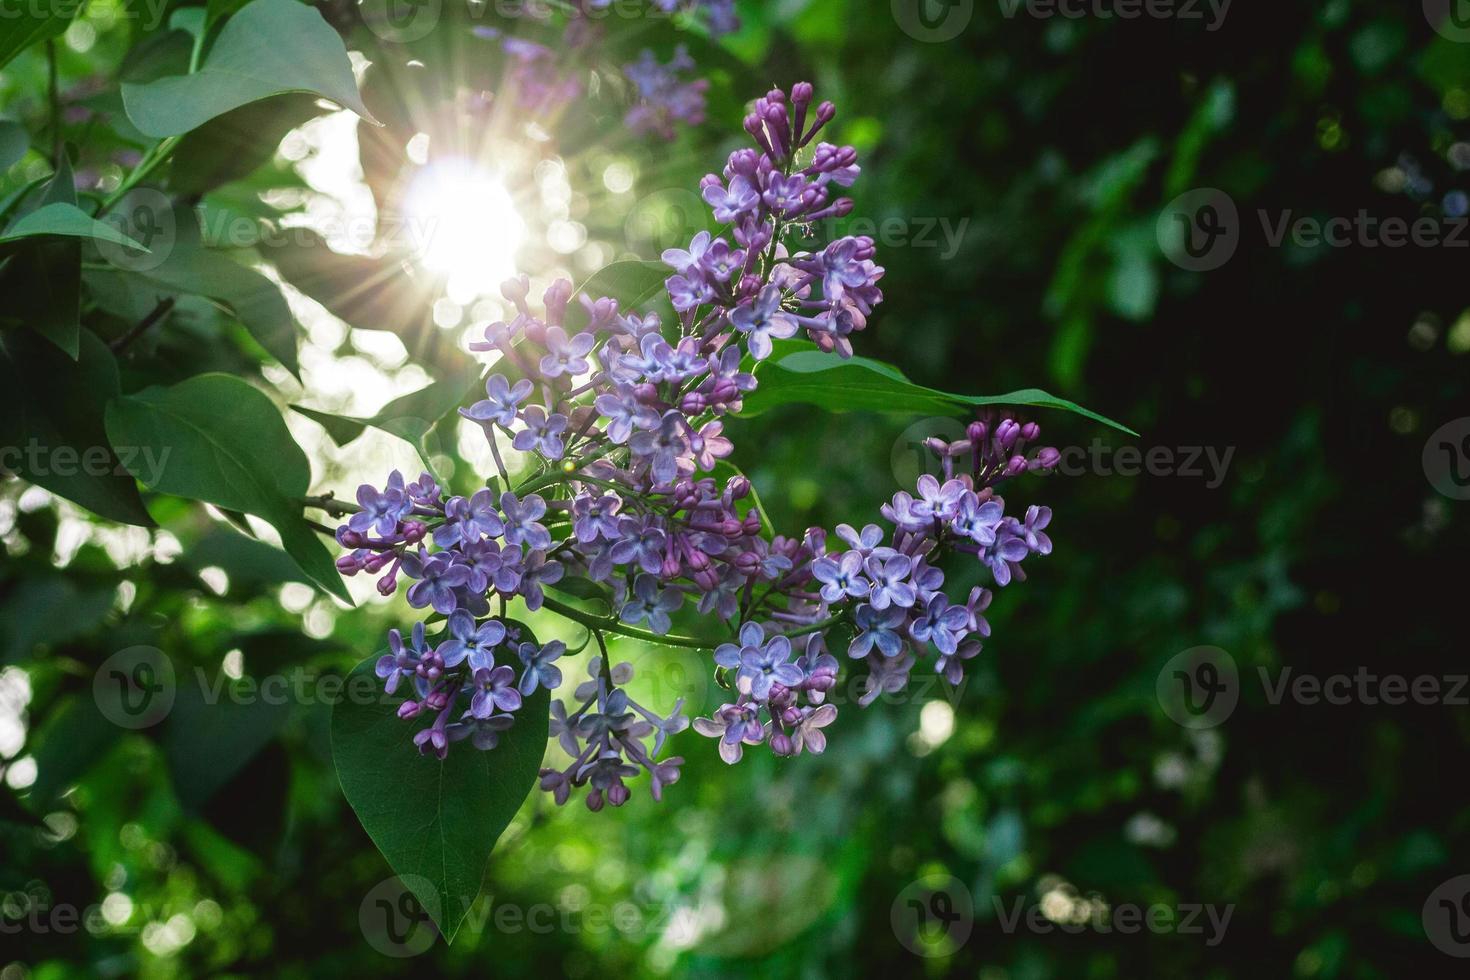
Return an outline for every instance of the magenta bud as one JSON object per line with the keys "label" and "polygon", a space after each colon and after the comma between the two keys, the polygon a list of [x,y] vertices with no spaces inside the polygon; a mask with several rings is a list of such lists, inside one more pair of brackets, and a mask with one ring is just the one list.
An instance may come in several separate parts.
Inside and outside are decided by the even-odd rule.
{"label": "magenta bud", "polygon": [[617,783],[608,790],[607,797],[614,807],[620,807],[627,802],[630,796],[630,792],[626,786],[621,783]]}
{"label": "magenta bud", "polygon": [[1007,418],[1000,422],[995,431],[995,438],[998,445],[1004,450],[1012,449],[1020,434],[1020,427],[1013,419]]}
{"label": "magenta bud", "polygon": [[345,555],[336,559],[335,564],[340,573],[346,576],[351,576],[356,574],[362,570],[362,563],[360,559],[353,555]]}
{"label": "magenta bud", "polygon": [[656,385],[649,382],[644,382],[634,386],[633,390],[635,396],[639,402],[647,404],[657,403],[659,400],[659,393]]}
{"label": "magenta bud", "polygon": [[732,500],[739,500],[744,498],[750,493],[751,487],[750,481],[745,476],[734,476],[726,483],[726,490]]}
{"label": "magenta bud", "polygon": [[987,425],[982,421],[976,421],[969,424],[967,428],[967,437],[974,445],[982,445],[987,437]]}
{"label": "magenta bud", "polygon": [[604,804],[603,794],[598,789],[593,789],[588,794],[586,801],[587,808],[593,812],[598,812],[603,808]]}
{"label": "magenta bud", "polygon": [[1026,470],[1027,462],[1024,456],[1016,455],[1010,458],[1007,464],[1005,472],[1007,476],[1015,476]]}
{"label": "magenta bud", "polygon": [[426,524],[420,521],[411,521],[404,522],[402,530],[405,541],[410,544],[416,544],[424,539],[427,534],[428,529]]}
{"label": "magenta bud", "polygon": [[752,509],[744,519],[743,526],[746,533],[751,534],[758,534],[761,529],[761,518],[758,510]]}
{"label": "magenta bud", "polygon": [[422,707],[417,701],[407,700],[400,705],[398,709],[397,714],[400,719],[411,719],[420,713]]}
{"label": "magenta bud", "polygon": [[812,84],[808,82],[799,82],[792,86],[791,97],[792,104],[803,106],[810,103],[814,95],[814,88]]}
{"label": "magenta bud", "polygon": [[772,736],[770,744],[772,750],[775,755],[784,757],[793,756],[795,753],[795,745],[791,737],[784,732],[778,732]]}
{"label": "magenta bud", "polygon": [[1034,422],[1028,422],[1021,427],[1021,437],[1028,441],[1034,440],[1039,434],[1039,425]]}
{"label": "magenta bud", "polygon": [[367,543],[366,538],[362,533],[352,529],[346,525],[342,525],[337,529],[336,536],[338,543],[345,547],[352,548],[364,547]]}
{"label": "magenta bud", "polygon": [[392,595],[396,591],[397,585],[397,569],[377,581],[377,590],[379,594],[385,597]]}

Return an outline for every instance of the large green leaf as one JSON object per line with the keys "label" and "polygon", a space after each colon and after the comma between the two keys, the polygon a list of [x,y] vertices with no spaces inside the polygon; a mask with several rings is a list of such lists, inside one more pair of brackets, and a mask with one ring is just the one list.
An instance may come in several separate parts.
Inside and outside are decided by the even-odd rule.
{"label": "large green leaf", "polygon": [[80,10],[86,0],[53,0],[45,3],[23,3],[7,8],[4,18],[0,18],[0,69],[21,52],[32,45],[60,35]]}
{"label": "large green leaf", "polygon": [[8,227],[0,238],[0,244],[12,243],[26,238],[45,236],[55,236],[95,240],[147,252],[146,248],[114,227],[93,218],[74,204],[53,201],[19,218]]}
{"label": "large green leaf", "polygon": [[160,736],[176,794],[185,806],[195,812],[274,738],[293,710],[288,699],[273,690],[235,686],[221,673],[212,678],[201,667],[183,670],[176,697]]}
{"label": "large green leaf", "polygon": [[[153,525],[132,477],[121,464],[105,433],[103,421],[107,401],[119,393],[118,368],[108,347],[87,330],[80,333],[79,359],[74,361],[42,338],[25,331],[0,332],[0,446],[12,447],[0,464],[26,479],[113,521],[144,526]],[[148,469],[150,459],[144,456],[136,464]],[[129,445],[129,456],[139,450]]]}
{"label": "large green leaf", "polygon": [[295,411],[323,425],[334,442],[339,446],[346,445],[360,436],[367,427],[379,428],[408,442],[417,449],[426,466],[434,450],[428,438],[438,423],[462,405],[478,380],[478,371],[472,363],[466,363],[451,377],[432,383],[426,387],[393,400],[372,418],[359,418],[337,415],[297,405],[291,406]]}
{"label": "large green leaf", "polygon": [[241,107],[209,121],[183,138],[173,154],[169,177],[169,189],[184,195],[198,195],[248,175],[272,159],[282,139],[293,129],[323,112],[314,98],[304,94],[288,94]]}
{"label": "large green leaf", "polygon": [[744,398],[744,412],[753,415],[781,405],[794,403],[811,404],[834,412],[867,411],[912,414],[953,415],[978,406],[998,405],[1043,407],[1069,411],[1135,436],[1136,432],[1115,421],[1039,389],[1023,389],[1000,395],[982,396],[954,394],[922,386],[907,379],[899,369],[880,361],[859,357],[844,359],[821,351],[808,342],[788,342],[777,346],[775,355],[756,366],[759,387]]}
{"label": "large green leaf", "polygon": [[[172,231],[164,236],[170,239],[156,246],[163,261],[128,262],[125,256],[116,258],[118,266],[174,291],[208,297],[228,307],[264,349],[299,378],[296,324],[279,286],[264,275],[233,260],[226,254],[206,247],[201,241],[199,222],[192,210],[176,205],[171,219],[161,224]],[[119,207],[125,215],[131,204],[126,198]]]}
{"label": "large green leaf", "polygon": [[442,934],[450,941],[480,890],[485,868],[495,843],[535,783],[548,739],[549,694],[544,686],[526,699],[512,728],[500,735],[500,743],[490,751],[477,751],[465,741],[454,745],[444,761],[418,754],[411,735],[426,722],[408,723],[396,716],[398,698],[349,696],[356,689],[380,690],[372,657],[359,664],[348,679],[348,696],[334,706],[332,720],[333,755],[342,790],[368,834],[393,869],[434,918]]}
{"label": "large green leaf", "polygon": [[122,92],[127,114],[139,131],[156,138],[182,135],[223,114],[253,102],[289,92],[306,92],[324,97],[373,121],[361,99],[343,41],[314,8],[293,0],[255,0],[229,18],[196,74],[162,78],[145,84],[123,83]]}
{"label": "large green leaf", "polygon": [[303,518],[300,498],[306,494],[310,478],[308,459],[292,438],[277,408],[267,396],[240,379],[221,374],[204,374],[170,387],[154,387],[112,401],[106,412],[106,427],[113,444],[152,448],[155,454],[167,453],[163,463],[150,473],[133,472],[156,491],[199,500],[260,517],[278,529],[284,548],[315,584],[346,601],[351,602],[327,548]]}
{"label": "large green leaf", "polygon": [[[81,271],[81,241],[72,237],[44,236],[25,243],[3,276],[14,315],[22,324],[44,336],[75,360],[79,353]],[[75,209],[77,204],[74,179],[69,158],[63,153],[56,171],[39,196],[38,206],[60,204]]]}

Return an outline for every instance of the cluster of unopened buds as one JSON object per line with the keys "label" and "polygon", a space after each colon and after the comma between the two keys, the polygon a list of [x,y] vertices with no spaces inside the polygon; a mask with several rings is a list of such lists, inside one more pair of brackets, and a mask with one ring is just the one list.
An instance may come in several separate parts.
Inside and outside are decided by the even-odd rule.
{"label": "cluster of unopened buds", "polygon": [[[374,573],[385,596],[407,579],[407,602],[427,615],[405,637],[395,630],[377,670],[391,692],[408,682],[401,717],[429,721],[413,738],[422,751],[442,757],[461,738],[489,750],[538,688],[559,688],[564,645],[535,642],[505,614],[511,599],[579,622],[601,650],[570,702],[552,704],[552,730],[571,761],[542,771],[542,785],[560,803],[584,786],[591,809],[628,800],[627,779],[647,771],[655,798],[678,777],[681,758],[659,759],[668,737],[690,725],[678,703],[661,715],[628,697],[629,668],[608,661],[604,632],[703,650],[733,700],[692,723],[733,763],[748,745],[766,744],[780,757],[822,751],[838,709],[828,698],[845,661],[867,668],[860,705],[902,688],[917,659],[934,653],[933,668],[956,684],[990,630],[983,616],[991,592],[977,587],[960,603],[944,593],[943,559],[965,554],[982,563],[997,587],[1020,578],[1023,560],[1050,551],[1047,507],[1007,516],[998,482],[1057,462],[1055,449],[1033,449],[1038,427],[1007,417],[982,417],[958,443],[932,442],[938,476],[926,475],[880,509],[887,524],[769,537],[748,481],[731,467],[722,480],[713,475],[733,449],[722,422],[757,384],[758,363],[798,334],[837,357],[851,355],[851,338],[882,298],[871,240],[849,237],[797,247],[819,218],[848,213],[852,201],[831,195],[858,177],[855,151],[814,139],[835,116],[831,103],[814,103],[810,84],[760,97],[744,124],[757,146],[732,152],[724,171],[701,182],[715,221],[730,226],[733,241],[701,232],[687,247],[664,253],[676,323],[622,309],[609,297],[574,296],[570,282],[553,282],[533,311],[525,277],[501,287],[516,316],[490,325],[473,349],[495,355],[483,398],[460,412],[484,429],[499,474],[470,496],[447,495],[428,474],[409,484],[395,471],[384,488],[360,487],[356,511],[338,531],[343,574]],[[575,597],[601,596],[611,612],[600,616],[546,594],[549,588]],[[517,484],[502,461],[506,444],[531,463]],[[679,614],[709,633],[723,631],[726,641],[674,634]]]}

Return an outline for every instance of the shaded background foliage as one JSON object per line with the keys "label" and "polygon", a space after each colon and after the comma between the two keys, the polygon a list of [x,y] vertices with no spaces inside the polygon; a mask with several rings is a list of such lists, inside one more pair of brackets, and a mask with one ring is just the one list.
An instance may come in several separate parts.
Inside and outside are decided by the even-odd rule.
{"label": "shaded background foliage", "polygon": [[[322,703],[193,705],[188,682],[165,724],[125,735],[90,710],[92,673],[113,651],[145,643],[213,679],[233,650],[246,675],[339,676],[379,644],[393,607],[334,608],[278,553],[183,500],[148,497],[161,532],[109,529],[46,494],[6,483],[0,594],[4,696],[25,736],[8,756],[35,760],[34,782],[5,790],[3,887],[82,907],[127,895],[122,928],[0,936],[4,975],[387,975],[430,968],[445,975],[656,974],[815,976],[901,972],[994,977],[1447,975],[1453,963],[1426,940],[1419,909],[1440,882],[1470,870],[1470,804],[1459,778],[1470,733],[1464,706],[1272,703],[1256,673],[1462,675],[1459,635],[1467,505],[1435,493],[1419,460],[1429,433],[1467,411],[1464,253],[1454,248],[1271,247],[1257,217],[1456,214],[1470,120],[1470,48],[1437,36],[1414,5],[1365,2],[1232,9],[1217,32],[1198,22],[1037,19],[982,3],[954,41],[922,44],[899,29],[885,3],[741,3],[743,26],[713,69],[710,122],[663,147],[618,136],[619,104],[606,90],[561,118],[556,141],[590,235],[651,257],[650,241],[623,242],[640,200],[691,186],[733,143],[740,102],[770,83],[809,78],[840,107],[838,135],[865,154],[855,216],[967,222],[959,250],[880,242],[886,302],[858,346],[945,390],[992,393],[1039,383],[1137,427],[1140,448],[1206,446],[1235,452],[1220,486],[1182,476],[1052,475],[1019,491],[1054,508],[1056,553],[995,602],[993,637],[949,713],[911,701],[843,710],[825,756],[724,766],[702,739],[681,736],[687,773],[660,806],[645,799],[596,815],[529,800],[491,860],[482,901],[455,945],[398,962],[363,942],[359,905],[389,872],[339,795]],[[735,462],[753,477],[779,529],[864,521],[894,489],[912,419],[788,408],[737,424]],[[173,318],[120,360],[123,390],[212,368],[257,379],[282,402],[310,398],[211,306],[183,297]],[[365,95],[394,138],[456,125],[434,114],[495,66],[446,26],[367,71]],[[1188,934],[1006,933],[996,911],[1073,893],[1111,903],[1234,906],[1223,943]],[[1221,269],[1195,275],[1166,262],[1154,237],[1159,211],[1178,194],[1203,185],[1227,191],[1242,213],[1241,247]],[[1222,726],[1192,733],[1160,711],[1154,683],[1171,656],[1204,643],[1228,650],[1242,671],[1241,704]],[[962,881],[976,906],[969,941],[921,961],[899,942],[890,915],[907,887],[931,873]],[[391,287],[363,315],[324,286],[286,278],[352,324],[386,313],[424,379],[453,369],[456,336]],[[96,20],[59,46],[63,80],[105,104],[137,25]],[[302,186],[289,156],[263,154],[231,184],[184,186],[209,208],[278,220],[258,190]],[[622,644],[659,700],[712,698],[697,657]],[[0,105],[18,120],[45,120],[45,56],[32,50],[0,74]],[[1061,447],[1127,441],[1075,417],[1040,414],[1046,437]],[[381,205],[403,161],[363,136],[364,171]],[[105,173],[129,144],[94,126],[77,166]],[[639,174],[633,195],[594,194],[611,151]],[[553,909],[553,929],[496,927],[495,908]],[[375,50],[348,4],[325,9],[352,49]],[[313,487],[343,489],[348,463],[314,454]],[[646,925],[619,931],[588,916],[632,902]],[[345,331],[313,340],[335,357],[373,357]],[[566,260],[526,247],[520,261],[535,274]],[[302,123],[298,106],[282,108],[272,140]],[[545,150],[490,146],[532,166]],[[622,44],[673,43],[652,28]],[[199,572],[227,568],[223,595]],[[679,213],[658,234],[693,230]],[[328,280],[321,248],[304,256]],[[452,431],[435,447],[456,458]]]}

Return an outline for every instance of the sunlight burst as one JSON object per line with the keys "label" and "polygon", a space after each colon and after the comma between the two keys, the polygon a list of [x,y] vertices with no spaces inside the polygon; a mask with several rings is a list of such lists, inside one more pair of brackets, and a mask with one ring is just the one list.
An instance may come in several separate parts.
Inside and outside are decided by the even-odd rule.
{"label": "sunlight burst", "polygon": [[436,161],[423,168],[412,180],[403,203],[409,231],[417,245],[422,265],[447,277],[450,295],[475,296],[493,293],[501,282],[517,273],[516,258],[527,228],[509,192],[494,172],[470,160],[455,157]]}

